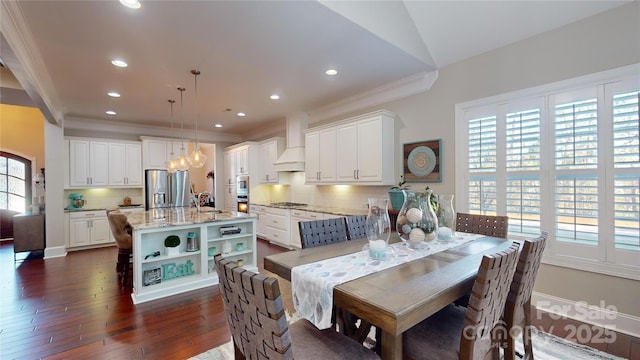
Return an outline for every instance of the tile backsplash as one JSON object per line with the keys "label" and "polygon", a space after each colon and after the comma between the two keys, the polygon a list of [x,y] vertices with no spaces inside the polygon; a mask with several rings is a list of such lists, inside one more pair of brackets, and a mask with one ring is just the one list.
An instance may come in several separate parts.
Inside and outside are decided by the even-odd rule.
{"label": "tile backsplash", "polygon": [[82,194],[85,201],[84,209],[94,209],[113,208],[123,203],[124,197],[128,196],[132,199],[132,204],[143,204],[144,200],[144,192],[142,188],[101,188],[97,189],[79,189],[65,190],[63,203],[65,207],[69,205],[69,194],[76,193]]}

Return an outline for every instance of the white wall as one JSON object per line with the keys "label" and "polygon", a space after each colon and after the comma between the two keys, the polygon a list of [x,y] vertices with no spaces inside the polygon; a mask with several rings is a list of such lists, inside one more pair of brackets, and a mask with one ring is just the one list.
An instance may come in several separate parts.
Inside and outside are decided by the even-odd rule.
{"label": "white wall", "polygon": [[[402,143],[441,138],[443,146],[442,157],[443,182],[427,184],[437,193],[454,194],[456,175],[454,160],[454,108],[455,104],[629,65],[640,63],[640,1],[613,10],[475,57],[440,69],[438,79],[430,90],[424,93],[341,116],[338,120],[383,108],[398,114],[398,136],[396,146],[396,166],[398,177],[401,172]],[[600,305],[600,301],[616,306],[619,312],[640,316],[640,308],[637,304],[640,294],[640,282],[632,280],[547,265],[542,266],[534,291],[566,299]],[[334,186],[310,186],[294,184],[288,187],[288,191],[271,191],[271,198],[313,203],[318,205],[335,204],[347,207],[360,207],[369,195],[383,196],[387,188],[348,187],[348,192]],[[423,189],[425,184],[414,184],[412,188]]]}

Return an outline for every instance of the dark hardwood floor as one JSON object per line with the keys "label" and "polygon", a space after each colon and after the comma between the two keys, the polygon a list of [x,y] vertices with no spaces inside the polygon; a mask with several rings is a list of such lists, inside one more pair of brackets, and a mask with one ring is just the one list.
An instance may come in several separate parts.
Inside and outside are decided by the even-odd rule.
{"label": "dark hardwood floor", "polygon": [[[115,271],[117,249],[113,247],[69,253],[67,257],[44,260],[36,259],[14,262],[13,245],[9,240],[0,243],[0,359],[186,359],[229,341],[230,337],[217,286],[133,306],[130,296],[130,289],[120,290]],[[613,344],[588,344],[594,347],[618,356],[633,359],[640,359],[640,340],[618,332]],[[566,324],[581,325],[569,319],[552,319],[547,313],[532,316],[536,326],[561,336]],[[262,256],[287,251],[263,241],[258,241],[258,264],[262,272]],[[290,283],[280,278],[286,308],[292,311]],[[18,257],[24,257],[29,253],[20,253]]]}

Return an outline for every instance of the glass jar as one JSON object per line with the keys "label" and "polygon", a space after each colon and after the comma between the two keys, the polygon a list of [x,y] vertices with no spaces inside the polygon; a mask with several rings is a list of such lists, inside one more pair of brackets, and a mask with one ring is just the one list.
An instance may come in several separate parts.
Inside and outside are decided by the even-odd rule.
{"label": "glass jar", "polygon": [[438,220],[430,202],[432,191],[428,190],[421,192],[417,191],[403,190],[405,194],[405,200],[397,218],[396,227],[398,233],[404,243],[410,248],[415,249],[421,249],[425,241],[431,241],[435,239],[438,225]]}
{"label": "glass jar", "polygon": [[372,259],[382,259],[386,257],[388,243],[390,238],[391,228],[390,220],[388,212],[388,199],[384,198],[368,198],[368,212],[365,224],[366,235],[369,241],[369,252]]}
{"label": "glass jar", "polygon": [[438,207],[438,212],[437,214],[439,227],[446,227],[454,231],[456,227],[456,214],[454,209],[453,204],[454,195],[437,195]]}

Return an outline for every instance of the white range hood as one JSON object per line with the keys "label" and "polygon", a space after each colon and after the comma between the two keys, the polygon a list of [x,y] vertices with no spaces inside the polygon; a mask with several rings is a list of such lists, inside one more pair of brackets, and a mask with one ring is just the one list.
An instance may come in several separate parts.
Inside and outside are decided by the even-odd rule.
{"label": "white range hood", "polygon": [[300,113],[293,116],[288,116],[286,119],[286,137],[287,145],[286,149],[274,163],[275,170],[281,172],[288,172],[305,171],[305,165],[304,131],[306,130],[308,125],[308,115],[305,113]]}

